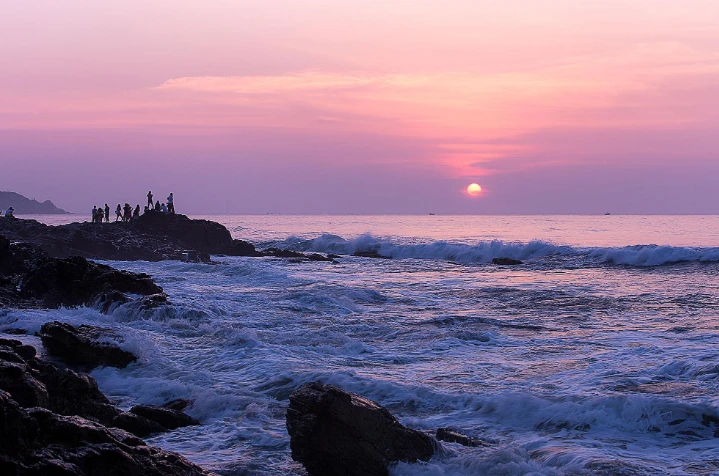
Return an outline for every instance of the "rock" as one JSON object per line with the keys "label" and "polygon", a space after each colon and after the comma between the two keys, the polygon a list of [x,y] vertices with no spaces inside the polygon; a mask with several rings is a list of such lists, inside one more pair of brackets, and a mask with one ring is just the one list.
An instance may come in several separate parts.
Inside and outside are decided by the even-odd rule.
{"label": "rock", "polygon": [[129,352],[121,349],[115,344],[100,341],[99,337],[115,335],[112,330],[85,325],[74,327],[66,323],[55,321],[42,325],[40,335],[43,344],[50,354],[63,359],[68,364],[80,366],[88,370],[101,366],[108,366],[122,368],[137,360],[136,356]]}
{"label": "rock", "polygon": [[168,408],[159,407],[150,405],[139,405],[131,408],[130,413],[141,416],[157,423],[169,430],[173,430],[182,427],[201,424],[198,420],[182,412]]}
{"label": "rock", "polygon": [[310,475],[341,475],[357,476],[388,475],[388,465],[401,461],[407,462],[426,461],[434,454],[434,443],[431,437],[421,432],[404,427],[387,410],[376,403],[360,396],[320,382],[315,382],[303,386],[292,393],[286,419],[286,424],[291,440],[292,458],[304,465]]}
{"label": "rock", "polygon": [[128,412],[122,412],[110,421],[109,426],[119,428],[129,432],[138,437],[145,437],[153,434],[167,431],[167,429],[158,423],[144,417]]}
{"label": "rock", "polygon": [[233,239],[229,249],[226,254],[233,256],[261,256],[261,253],[257,252],[253,244],[243,240]]}
{"label": "rock", "polygon": [[313,253],[306,256],[311,261],[327,261],[331,262],[335,260],[334,259],[329,257],[330,256],[324,256],[320,254],[317,253]]}
{"label": "rock", "polygon": [[436,430],[436,439],[442,441],[454,443],[458,443],[464,446],[471,447],[485,446],[485,443],[479,440],[469,437],[449,428],[440,428]]}
{"label": "rock", "polygon": [[291,250],[274,248],[269,248],[262,251],[265,256],[271,256],[281,258],[305,258],[305,255],[303,253]]}
{"label": "rock", "polygon": [[494,258],[492,261],[493,264],[498,265],[520,265],[524,263],[522,261],[504,257],[499,257],[501,258]]}
{"label": "rock", "polygon": [[115,291],[123,293],[146,295],[161,293],[162,289],[154,283],[148,275],[116,270],[108,266],[94,263],[80,257],[73,257],[65,259],[52,259],[34,268],[24,276],[21,291],[23,297],[41,300],[44,306],[52,308],[63,306],[69,307],[91,304],[102,295]]}
{"label": "rock", "polygon": [[156,261],[170,259],[181,259],[181,250],[207,254],[232,254],[243,255],[255,248],[250,244],[235,243],[227,229],[218,223],[205,220],[192,220],[184,215],[176,214],[167,214],[151,211],[128,223],[116,222],[98,224],[86,222],[54,226],[45,225],[33,220],[24,219],[0,221],[0,233],[11,240],[25,241],[41,248],[51,256],[57,258],[67,258],[73,256],[81,256],[87,258],[113,260],[141,260]]}
{"label": "rock", "polygon": [[179,398],[165,403],[161,407],[182,412],[189,406],[191,402],[186,399]]}
{"label": "rock", "polygon": [[64,259],[51,258],[44,251],[26,243],[12,243],[5,251],[0,253],[0,306],[19,308],[50,308],[95,305],[106,312],[115,304],[130,301],[125,293],[144,295],[162,293],[162,288],[156,285],[148,275],[116,270],[108,266],[92,262],[77,256]]}
{"label": "rock", "polygon": [[70,475],[131,474],[135,476],[162,476],[167,475],[192,476],[208,475],[203,469],[177,454],[146,445],[143,441],[118,428],[109,428],[77,416],[62,416],[41,408],[23,409],[8,393],[0,391],[0,439],[3,443],[0,447],[0,468],[3,474],[12,474],[17,476],[34,475]]}
{"label": "rock", "polygon": [[49,405],[49,395],[47,389],[43,383],[33,376],[30,369],[24,361],[14,354],[19,359],[8,359],[6,352],[0,355],[0,390],[7,392],[21,405],[28,407],[33,407],[37,406],[46,407]]}
{"label": "rock", "polygon": [[353,255],[353,256],[360,257],[375,258],[384,259],[391,259],[391,257],[389,256],[385,256],[380,254],[376,251],[356,251]]}

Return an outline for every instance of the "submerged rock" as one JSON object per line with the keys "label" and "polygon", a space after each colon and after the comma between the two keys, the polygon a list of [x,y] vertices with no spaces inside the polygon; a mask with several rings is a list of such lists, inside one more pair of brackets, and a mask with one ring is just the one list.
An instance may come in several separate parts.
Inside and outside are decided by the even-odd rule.
{"label": "submerged rock", "polygon": [[69,364],[80,366],[87,370],[100,366],[107,366],[123,368],[137,360],[135,355],[127,351],[120,349],[117,345],[99,340],[103,337],[115,336],[113,330],[86,325],[75,327],[69,324],[55,321],[42,325],[40,335],[43,344],[50,354],[60,358]]}
{"label": "submerged rock", "polygon": [[360,257],[375,258],[384,259],[392,259],[390,258],[392,257],[379,254],[377,251],[356,251],[353,255],[353,256]]}
{"label": "submerged rock", "polygon": [[419,431],[405,428],[384,408],[372,401],[330,385],[314,382],[295,390],[290,396],[290,404],[287,412],[286,423],[291,440],[292,458],[304,465],[310,475],[344,475],[357,476],[388,475],[388,465],[401,461],[410,463],[431,458],[434,452],[434,443],[431,437]]}
{"label": "submerged rock", "polygon": [[520,265],[524,263],[522,261],[504,257],[499,257],[501,258],[496,258],[492,259],[492,263],[496,265]]}
{"label": "submerged rock", "polygon": [[472,438],[449,428],[440,428],[436,430],[436,439],[442,441],[454,443],[458,443],[464,446],[471,447],[485,446],[486,444],[483,442],[474,438]]}

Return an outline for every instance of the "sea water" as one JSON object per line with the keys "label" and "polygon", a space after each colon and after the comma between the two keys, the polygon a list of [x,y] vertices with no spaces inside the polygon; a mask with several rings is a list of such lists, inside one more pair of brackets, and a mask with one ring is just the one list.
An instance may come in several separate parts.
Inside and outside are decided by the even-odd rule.
{"label": "sea water", "polygon": [[[124,262],[104,262],[117,268],[151,274],[173,302],[170,308],[141,312],[126,304],[105,315],[89,308],[42,311],[7,311],[0,315],[0,329],[19,326],[35,333],[45,321],[58,320],[116,328],[124,339],[120,345],[138,355],[140,360],[124,369],[102,368],[92,372],[102,390],[122,408],[186,397],[194,402],[187,412],[203,423],[147,439],[150,444],[178,452],[209,469],[225,474],[304,474],[303,467],[291,460],[285,417],[290,392],[315,379],[366,396],[387,407],[405,425],[428,432],[447,426],[487,443],[474,449],[447,442],[430,462],[395,466],[393,475],[544,474],[719,474],[719,216],[274,216],[201,216],[225,224],[235,238],[248,239],[261,248],[273,246],[301,251],[343,254],[336,262],[302,262],[273,258],[213,257],[219,264]],[[490,264],[498,256],[524,261],[515,267]],[[355,251],[373,251],[393,259],[352,257]],[[75,219],[67,217],[43,219],[57,223]]]}

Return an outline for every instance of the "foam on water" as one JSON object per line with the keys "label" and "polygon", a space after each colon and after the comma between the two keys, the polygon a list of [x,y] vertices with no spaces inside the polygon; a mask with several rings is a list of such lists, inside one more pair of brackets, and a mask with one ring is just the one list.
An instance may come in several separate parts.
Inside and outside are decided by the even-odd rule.
{"label": "foam on water", "polygon": [[[719,332],[719,256],[713,246],[617,246],[561,245],[539,240],[516,243],[509,240],[473,241],[434,240],[416,236],[383,238],[361,233],[355,238],[306,234],[300,237],[274,236],[264,242],[305,251],[350,253],[373,250],[396,259],[382,260],[344,256],[336,262],[293,262],[281,259],[216,257],[217,265],[170,262],[108,262],[117,268],[149,273],[168,292],[171,307],[141,310],[135,303],[116,307],[108,316],[91,309],[40,311],[3,310],[0,316],[0,330],[19,327],[35,333],[44,322],[57,319],[76,324],[89,323],[115,329],[120,346],[139,355],[139,361],[124,369],[102,368],[92,371],[102,390],[124,408],[140,403],[160,404],[179,397],[194,401],[187,411],[203,424],[152,437],[149,442],[181,453],[208,468],[228,474],[304,474],[301,466],[291,460],[285,418],[289,394],[304,383],[320,380],[377,400],[408,426],[427,431],[450,426],[487,444],[474,449],[444,442],[428,463],[396,465],[391,474],[463,475],[476,474],[719,474]],[[517,268],[483,265],[496,256],[521,259],[529,264]]]}
{"label": "foam on water", "polygon": [[351,255],[358,252],[375,252],[383,256],[399,259],[417,259],[444,260],[467,264],[472,263],[489,263],[495,258],[505,257],[519,260],[540,261],[544,258],[553,257],[581,258],[587,263],[602,263],[637,266],[657,266],[685,262],[719,262],[719,247],[708,248],[643,245],[593,248],[558,245],[541,241],[533,241],[526,243],[509,243],[497,240],[470,244],[439,241],[424,243],[402,243],[392,239],[380,238],[367,234],[351,239],[346,239],[336,235],[326,234],[313,239],[302,239],[293,237],[277,242],[265,242],[264,247],[276,247],[296,250]]}

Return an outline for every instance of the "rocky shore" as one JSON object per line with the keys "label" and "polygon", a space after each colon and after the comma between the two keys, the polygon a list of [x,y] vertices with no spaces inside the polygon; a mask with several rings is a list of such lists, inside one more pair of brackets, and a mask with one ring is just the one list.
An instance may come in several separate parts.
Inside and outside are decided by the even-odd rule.
{"label": "rocky shore", "polygon": [[[209,473],[177,454],[146,445],[140,438],[155,433],[169,431],[186,425],[196,425],[201,423],[181,411],[188,403],[181,401],[169,402],[165,407],[137,406],[126,412],[116,408],[98,388],[95,380],[89,375],[72,369],[68,364],[80,363],[88,370],[98,365],[128,365],[134,356],[106,342],[95,341],[87,334],[101,335],[103,330],[98,328],[78,330],[66,324],[54,322],[43,325],[41,336],[45,349],[59,361],[53,362],[38,358],[35,348],[17,340],[0,338],[0,442],[0,474],[17,476],[52,474],[72,475],[131,474],[138,476],[151,475],[205,475]],[[80,353],[67,352],[68,339],[82,349]],[[107,358],[112,355],[124,357],[118,362]]]}
{"label": "rocky shore", "polygon": [[[149,475],[199,475],[210,474],[179,455],[147,445],[141,438],[201,423],[183,411],[193,403],[178,399],[159,406],[137,405],[126,411],[115,407],[87,372],[99,366],[124,367],[137,364],[135,355],[110,342],[123,341],[113,330],[89,325],[75,327],[61,321],[44,324],[38,334],[45,351],[53,360],[38,358],[36,349],[16,339],[0,338],[0,450],[0,474],[17,475],[61,474],[66,475],[120,474]],[[0,308],[48,308],[90,306],[107,313],[116,305],[136,302],[138,310],[169,304],[163,290],[148,275],[121,271],[86,259],[135,260],[179,259],[209,262],[209,255],[266,256],[299,261],[334,261],[335,255],[308,254],[273,248],[257,252],[251,243],[232,239],[228,230],[218,223],[152,212],[131,223],[102,224],[80,223],[51,227],[32,220],[0,219]],[[286,424],[290,438],[292,458],[304,465],[309,475],[387,475],[393,463],[427,461],[442,449],[439,440],[480,447],[483,443],[446,428],[433,435],[404,427],[387,410],[371,400],[316,381],[295,390],[290,396]]]}

